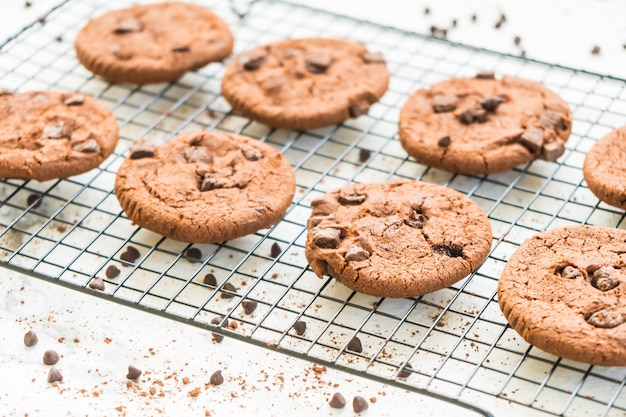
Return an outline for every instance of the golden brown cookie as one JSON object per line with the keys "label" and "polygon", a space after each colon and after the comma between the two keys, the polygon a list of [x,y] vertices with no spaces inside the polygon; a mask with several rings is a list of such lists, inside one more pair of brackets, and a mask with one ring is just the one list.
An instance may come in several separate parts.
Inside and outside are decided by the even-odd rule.
{"label": "golden brown cookie", "polygon": [[295,176],[289,163],[283,155],[269,145],[248,137],[220,132],[201,132],[180,135],[155,148],[142,141],[136,142],[118,171],[114,189],[121,206],[128,218],[140,226],[178,241],[213,243],[237,238],[270,226],[279,221],[291,203],[295,190]]}
{"label": "golden brown cookie", "polygon": [[624,209],[626,209],[626,127],[614,130],[599,140],[587,154],[585,160],[583,167],[584,178],[590,190],[601,200],[611,205]]}
{"label": "golden brown cookie", "polygon": [[128,8],[111,11],[91,20],[78,34],[75,43],[77,58],[87,69],[109,81],[142,84],[173,81],[181,77],[185,72],[203,67],[211,62],[221,61],[231,54],[233,43],[233,38],[226,24],[208,9],[191,4],[179,2],[167,2],[133,6]]}
{"label": "golden brown cookie", "polygon": [[486,216],[476,204],[457,191],[434,184],[409,180],[396,180],[381,183],[352,184],[326,194],[312,201],[312,212],[309,219],[305,255],[314,272],[319,276],[330,275],[353,290],[381,297],[404,297],[417,296],[446,287],[463,278],[478,268],[490,251],[492,237],[490,224]]}
{"label": "golden brown cookie", "polygon": [[371,105],[379,100],[388,88],[389,74],[382,54],[369,52],[363,44],[335,39],[311,38],[307,39],[291,39],[257,47],[234,58],[228,66],[222,81],[222,94],[235,110],[254,120],[276,127],[288,129],[310,129],[337,124],[350,118],[367,114]]}
{"label": "golden brown cookie", "polygon": [[430,88],[417,91],[408,99],[401,112],[399,124],[399,138],[404,149],[420,163],[452,172],[476,175],[502,172],[538,158],[554,162],[563,154],[566,142],[571,132],[572,116],[568,105],[558,96],[539,83],[511,77],[495,78],[492,74],[482,73],[473,78],[455,78],[435,84]]}
{"label": "golden brown cookie", "polygon": [[626,266],[626,231],[603,227],[582,225],[553,229],[539,234],[522,244],[509,260],[502,273],[498,287],[498,300],[501,310],[510,324],[527,342],[555,355],[587,363],[608,366],[626,366],[626,270],[622,271]]}
{"label": "golden brown cookie", "polygon": [[116,118],[106,106],[91,97],[76,93],[67,93],[48,91],[35,91],[13,94],[4,91],[0,98],[0,178],[34,179],[41,181],[72,176],[88,171],[96,167],[113,152],[119,138],[119,131]]}

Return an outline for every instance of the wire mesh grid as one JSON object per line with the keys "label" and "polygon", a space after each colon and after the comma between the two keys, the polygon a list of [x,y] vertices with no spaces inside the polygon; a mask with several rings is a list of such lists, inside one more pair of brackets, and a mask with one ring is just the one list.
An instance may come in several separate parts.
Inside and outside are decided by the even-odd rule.
{"label": "wire mesh grid", "polygon": [[[121,139],[114,153],[97,169],[68,179],[43,182],[4,180],[0,183],[0,259],[2,266],[75,289],[307,359],[421,392],[495,409],[505,404],[528,415],[613,416],[626,414],[626,369],[591,366],[555,357],[528,345],[507,325],[496,303],[497,279],[510,254],[525,240],[546,228],[583,223],[624,228],[624,212],[598,202],[585,185],[581,169],[585,154],[597,139],[623,123],[626,112],[626,83],[621,80],[480,50],[272,0],[259,0],[241,20],[225,1],[195,1],[209,7],[226,20],[236,36],[235,54],[256,45],[289,37],[328,36],[364,41],[371,50],[383,51],[392,75],[389,91],[369,114],[336,126],[304,132],[271,129],[232,112],[219,93],[224,64],[212,64],[173,83],[142,86],[111,84],[94,77],[77,63],[73,48],[74,35],[90,18],[110,9],[127,6],[124,0],[90,2],[65,1],[45,18],[4,44],[0,52],[0,87],[21,91],[43,89],[77,91],[97,97],[111,107],[121,126]],[[311,199],[347,183],[380,181],[392,178],[414,178],[454,188],[475,201],[490,216],[494,237],[491,255],[476,272],[449,288],[416,298],[383,299],[352,292],[332,279],[318,279],[308,267],[303,251]],[[250,135],[279,149],[291,163],[297,176],[297,193],[284,219],[271,228],[242,238],[218,244],[193,245],[203,252],[200,260],[186,256],[190,244],[174,241],[134,226],[123,214],[112,191],[115,174],[133,140],[144,136],[161,143],[180,133],[201,130],[219,130]],[[475,176],[452,174],[416,163],[408,157],[397,140],[397,120],[404,101],[412,91],[453,76],[472,75],[483,69],[539,81],[558,93],[571,105],[574,114],[573,133],[558,163],[538,161],[501,174]],[[124,262],[120,257],[129,245],[139,249],[141,256],[135,263]],[[96,293],[87,286],[96,275],[105,279],[106,289]],[[362,353],[350,351],[348,345],[353,336],[362,340]],[[119,277],[107,279],[104,272],[111,264],[122,270]],[[246,315],[242,301],[255,300],[259,308]],[[298,321],[306,322],[306,331],[301,336],[291,327]],[[217,287],[203,283],[209,272],[217,278]],[[238,290],[230,294],[224,287],[228,282]],[[411,371],[408,377],[399,375],[403,369]],[[210,322],[216,317],[223,317],[222,323]]]}

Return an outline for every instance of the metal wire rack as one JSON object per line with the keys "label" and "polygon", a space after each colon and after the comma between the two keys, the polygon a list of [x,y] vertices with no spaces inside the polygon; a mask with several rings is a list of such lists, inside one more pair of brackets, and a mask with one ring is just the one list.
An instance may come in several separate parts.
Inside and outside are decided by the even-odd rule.
{"label": "metal wire rack", "polygon": [[[527,238],[549,227],[584,223],[624,228],[624,212],[598,202],[585,185],[581,169],[585,154],[598,138],[624,123],[626,112],[626,81],[504,55],[272,0],[257,0],[246,14],[230,8],[230,3],[217,0],[195,1],[209,7],[226,20],[235,34],[237,54],[255,45],[289,37],[328,36],[364,41],[371,50],[383,51],[392,75],[389,91],[367,116],[327,128],[302,132],[271,129],[232,112],[219,93],[224,64],[212,64],[173,83],[142,86],[111,84],[94,77],[76,62],[72,39],[89,18],[127,4],[123,0],[83,2],[64,0],[46,16],[3,44],[0,49],[0,86],[20,91],[43,89],[77,91],[97,97],[113,109],[121,128],[121,140],[114,154],[97,169],[68,179],[42,182],[10,180],[0,182],[0,265],[39,278],[282,352],[460,404],[480,415],[493,415],[488,410],[507,410],[525,415],[590,416],[619,416],[626,414],[626,369],[591,366],[555,357],[526,344],[507,324],[497,306],[496,291],[498,276],[511,253]],[[451,287],[418,298],[383,299],[352,292],[331,279],[318,279],[307,266],[303,248],[311,199],[346,183],[378,181],[396,177],[414,178],[454,188],[478,203],[491,219],[494,237],[491,255],[475,273]],[[284,219],[270,229],[220,244],[194,245],[202,251],[201,261],[185,256],[190,244],[171,240],[134,226],[123,214],[112,191],[116,171],[133,140],[143,136],[164,141],[179,133],[202,130],[220,130],[250,135],[283,151],[297,174],[297,193]],[[574,115],[573,133],[558,164],[538,161],[505,173],[485,176],[455,175],[424,166],[407,157],[397,139],[397,117],[406,98],[414,90],[453,76],[472,75],[483,69],[540,81],[559,94],[571,105]],[[142,257],[133,264],[119,258],[129,245],[139,249]],[[96,275],[105,279],[106,290],[94,292],[87,286]],[[121,276],[106,280],[104,270],[112,264],[121,269]],[[259,306],[253,314],[244,314],[242,301],[255,300]],[[361,354],[346,349],[355,335],[363,342]],[[217,315],[237,324],[226,328],[210,321]],[[238,289],[233,298],[222,298],[226,282]],[[291,327],[298,321],[306,321],[306,332],[299,336]],[[217,276],[217,287],[202,283],[208,272]],[[409,377],[399,376],[406,364],[411,364]],[[41,196],[41,205],[28,198],[32,193]],[[274,243],[281,249],[279,256],[271,256]]]}

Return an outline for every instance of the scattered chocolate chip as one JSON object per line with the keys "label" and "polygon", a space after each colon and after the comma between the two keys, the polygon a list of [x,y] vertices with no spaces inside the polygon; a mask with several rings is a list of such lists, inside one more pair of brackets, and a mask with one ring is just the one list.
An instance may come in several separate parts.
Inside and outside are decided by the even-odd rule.
{"label": "scattered chocolate chip", "polygon": [[226,283],[225,283],[223,287],[222,287],[225,291],[221,293],[221,298],[225,299],[229,299],[234,297],[234,293],[238,293],[236,288],[232,283],[228,282]]}
{"label": "scattered chocolate chip", "polygon": [[355,396],[353,400],[353,408],[354,412],[359,413],[368,409],[369,406],[367,400],[360,396]]}
{"label": "scattered chocolate chip", "polygon": [[37,22],[43,25],[46,23],[46,17],[44,14],[44,16],[40,16],[36,19],[36,23]]}
{"label": "scattered chocolate chip", "polygon": [[307,326],[305,321],[301,321],[301,320],[294,323],[295,324],[291,327],[295,330],[296,334],[300,336],[304,334]]}
{"label": "scattered chocolate chip", "polygon": [[618,272],[614,268],[610,267],[601,267],[596,269],[593,274],[590,278],[590,282],[592,286],[604,292],[611,290],[619,285],[619,280],[616,276]]}
{"label": "scattered chocolate chip", "polygon": [[520,52],[520,56],[522,57],[526,57],[526,52],[523,48]]}
{"label": "scattered chocolate chip", "polygon": [[565,143],[561,140],[557,140],[543,145],[541,153],[541,159],[548,161],[555,162],[565,151]]}
{"label": "scattered chocolate chip", "polygon": [[271,247],[270,254],[270,255],[272,258],[276,258],[281,254],[282,250],[278,243],[276,242],[274,242]]}
{"label": "scattered chocolate chip", "polygon": [[310,52],[305,56],[305,60],[306,68],[309,72],[316,74],[325,72],[331,64],[332,59],[331,55],[323,52]]}
{"label": "scattered chocolate chip", "polygon": [[602,266],[596,264],[592,264],[590,265],[589,265],[585,268],[587,272],[588,276],[592,276],[595,272],[597,270]]}
{"label": "scattered chocolate chip", "polygon": [[313,231],[313,242],[318,246],[322,248],[337,248],[341,239],[341,230],[333,228],[314,228]]}
{"label": "scattered chocolate chip", "polygon": [[206,148],[202,147],[192,146],[185,149],[185,157],[188,163],[196,163],[209,164],[213,162],[213,156],[207,152]]}
{"label": "scattered chocolate chip", "polygon": [[210,273],[209,273],[204,276],[203,281],[204,284],[215,287],[217,286],[217,280],[214,274]]}
{"label": "scattered chocolate chip", "polygon": [[503,23],[502,21],[498,21],[495,25],[494,27],[497,29],[500,29]]}
{"label": "scattered chocolate chip", "polygon": [[110,279],[118,277],[120,274],[121,270],[114,265],[109,265],[106,270],[105,273],[106,277]]}
{"label": "scattered chocolate chip", "polygon": [[366,200],[367,196],[366,194],[356,193],[350,193],[352,194],[340,195],[338,198],[338,202],[343,205],[360,205]]}
{"label": "scattered chocolate chip", "polygon": [[383,63],[385,62],[383,54],[379,52],[369,52],[369,51],[362,54],[361,53],[361,57],[364,63],[368,64],[377,63]]}
{"label": "scattered chocolate chip", "polygon": [[429,15],[430,13],[430,9],[427,7],[425,7],[424,10],[424,15]]}
{"label": "scattered chocolate chip", "polygon": [[592,50],[591,52],[593,55],[597,55],[600,54],[601,50],[600,46],[596,45],[595,45]]}
{"label": "scattered chocolate chip", "polygon": [[625,317],[617,307],[609,307],[602,310],[596,312],[587,318],[587,322],[593,326],[600,328],[613,328],[623,323],[626,321]]}
{"label": "scattered chocolate chip", "polygon": [[370,109],[371,105],[368,101],[364,100],[362,100],[357,103],[352,105],[348,107],[349,116],[352,118],[356,118],[368,114]]}
{"label": "scattered chocolate chip", "polygon": [[246,315],[248,315],[253,313],[256,309],[258,305],[259,304],[255,301],[247,300],[242,302],[242,306]]}
{"label": "scattered chocolate chip", "polygon": [[199,261],[202,259],[202,253],[200,249],[195,247],[191,247],[186,251],[185,256],[190,259],[194,260]]}
{"label": "scattered chocolate chip", "polygon": [[133,55],[132,52],[127,51],[123,51],[117,48],[116,48],[112,50],[112,54],[117,58],[120,60],[127,60],[131,59]]}
{"label": "scattered chocolate chip", "polygon": [[0,97],[5,96],[13,95],[15,93],[12,91],[4,88],[0,88]]}
{"label": "scattered chocolate chip", "polygon": [[436,244],[432,246],[432,250],[437,254],[444,255],[450,257],[463,257],[463,248],[461,245],[452,243],[445,243],[443,244]]}
{"label": "scattered chocolate chip", "polygon": [[44,352],[43,359],[43,363],[47,365],[54,365],[59,362],[60,357],[58,353],[56,351],[52,350],[47,350]]}
{"label": "scattered chocolate chip", "polygon": [[452,22],[452,26],[453,28],[456,27],[458,22],[457,23],[457,19],[453,19]]}
{"label": "scattered chocolate chip", "polygon": [[48,383],[60,382],[63,381],[63,377],[60,371],[54,367],[52,367],[49,372],[47,380]]}
{"label": "scattered chocolate chip", "polygon": [[361,342],[359,338],[355,336],[349,342],[346,348],[348,350],[353,352],[360,353],[362,352],[362,346]]}
{"label": "scattered chocolate chip", "polygon": [[344,256],[345,261],[349,262],[352,261],[361,261],[365,260],[369,258],[371,254],[366,250],[356,245],[352,245],[348,250]]}
{"label": "scattered chocolate chip", "polygon": [[256,161],[262,158],[263,158],[263,154],[257,150],[251,147],[244,145],[239,145],[240,150],[241,148],[242,153],[247,160],[252,161]]}
{"label": "scattered chocolate chip", "polygon": [[534,154],[538,154],[543,146],[544,138],[544,130],[535,126],[529,126],[525,130],[520,137],[520,143],[532,153]]}
{"label": "scattered chocolate chip", "polygon": [[24,7],[27,8],[31,7],[32,5],[33,4],[29,1],[27,1],[24,3]]}
{"label": "scattered chocolate chip", "polygon": [[435,35],[438,31],[438,28],[436,26],[432,26],[431,25],[430,30],[431,35]]}
{"label": "scattered chocolate chip", "polygon": [[213,373],[210,378],[210,383],[213,385],[221,385],[224,381],[224,379],[221,373],[221,370],[218,370]]}
{"label": "scattered chocolate chip", "polygon": [[519,36],[515,36],[514,39],[514,43],[516,46],[520,45],[521,41],[521,37]]}
{"label": "scattered chocolate chip", "polygon": [[474,123],[475,122],[482,123],[486,122],[488,118],[487,113],[484,109],[480,108],[482,109],[476,109],[472,110]]}
{"label": "scattered chocolate chip", "polygon": [[67,97],[64,101],[64,104],[68,106],[72,106],[81,105],[84,103],[84,96],[85,95],[76,93],[77,94],[72,94]]}
{"label": "scattered chocolate chip", "polygon": [[410,213],[408,220],[407,218],[404,222],[404,223],[410,227],[418,229],[422,229],[428,220],[428,219],[425,215],[418,211],[414,210]]}
{"label": "scattered chocolate chip", "polygon": [[495,79],[495,75],[494,72],[486,71],[480,71],[476,74],[475,78],[480,79]]}
{"label": "scattered chocolate chip", "polygon": [[[211,320],[211,324],[216,325],[222,323],[220,327],[224,328],[228,327],[229,323],[228,319],[223,320],[225,319],[224,318],[220,316],[216,316]],[[213,339],[216,343],[220,343],[224,340],[224,336],[216,333],[212,333],[212,337]]]}
{"label": "scattered chocolate chip", "polygon": [[539,116],[538,122],[542,125],[552,129],[557,130],[565,129],[566,127],[563,116],[561,113],[551,110],[546,110]]}
{"label": "scattered chocolate chip", "polygon": [[95,139],[91,138],[81,142],[77,143],[72,146],[72,150],[77,152],[86,153],[101,153],[101,148],[98,142]]}
{"label": "scattered chocolate chip", "polygon": [[471,15],[471,20],[472,22],[476,22],[477,20],[477,16],[478,15],[475,14]]}
{"label": "scattered chocolate chip", "polygon": [[507,20],[505,15],[503,14],[501,14],[499,21],[495,24],[495,28],[498,29],[503,25],[506,21]]}
{"label": "scattered chocolate chip", "polygon": [[104,281],[100,278],[99,277],[95,277],[89,284],[89,287],[95,290],[104,291],[105,289],[105,285]]}
{"label": "scattered chocolate chip", "polygon": [[500,104],[504,101],[502,97],[498,96],[491,96],[485,98],[481,100],[480,104],[483,109],[490,112],[494,112]]}
{"label": "scattered chocolate chip", "polygon": [[345,399],[341,393],[338,392],[334,394],[329,402],[329,406],[336,409],[340,409],[344,408],[346,404],[346,400]]}
{"label": "scattered chocolate chip", "polygon": [[114,34],[124,34],[136,32],[140,32],[144,29],[142,23],[135,19],[131,18],[126,18],[118,23],[114,30]]}
{"label": "scattered chocolate chip", "polygon": [[135,141],[132,146],[130,150],[130,156],[129,154],[130,159],[138,159],[152,157],[154,156],[155,147],[147,142],[145,139],[140,139]]}
{"label": "scattered chocolate chip", "polygon": [[46,126],[43,131],[43,136],[48,137],[46,138],[53,139],[70,138],[71,134],[71,128],[63,122],[58,122],[56,125]]}
{"label": "scattered chocolate chip", "polygon": [[27,205],[30,206],[32,205],[32,208],[37,208],[41,206],[42,200],[43,197],[39,194],[33,193],[34,194],[30,194],[27,198]]}
{"label": "scattered chocolate chip", "polygon": [[55,37],[55,41],[59,43],[63,41],[63,37],[60,35],[59,35]]}
{"label": "scattered chocolate chip", "polygon": [[458,100],[456,96],[450,96],[438,94],[433,97],[432,102],[432,108],[435,113],[449,112],[455,110],[458,103]]}
{"label": "scattered chocolate chip", "polygon": [[173,52],[189,52],[190,50],[191,49],[187,46],[175,46],[171,48],[172,53]]}
{"label": "scattered chocolate chip", "polygon": [[571,265],[567,265],[561,270],[560,274],[563,278],[570,279],[576,279],[582,277],[582,275],[581,271],[577,268]]}
{"label": "scattered chocolate chip", "polygon": [[411,368],[412,370],[412,367],[410,363],[407,363],[400,371],[398,375],[399,377],[404,378],[408,378],[412,373]]}
{"label": "scattered chocolate chip", "polygon": [[325,220],[334,221],[335,219],[334,215],[330,214],[328,215],[322,216],[318,216],[310,217],[307,221],[307,229],[311,229],[317,226],[323,221]]}
{"label": "scattered chocolate chip", "polygon": [[30,347],[35,346],[38,342],[38,338],[36,334],[31,330],[29,330],[24,336],[24,342],[25,346]]}
{"label": "scattered chocolate chip", "polygon": [[366,149],[360,149],[359,152],[359,162],[363,163],[367,161],[368,161],[371,156],[371,151],[370,151]]}
{"label": "scattered chocolate chip", "polygon": [[444,28],[440,28],[439,31],[442,37],[445,38],[447,37],[448,31],[448,30]]}
{"label": "scattered chocolate chip", "polygon": [[126,376],[127,379],[131,380],[135,380],[139,378],[141,376],[142,372],[141,370],[132,365],[128,365],[128,372]]}
{"label": "scattered chocolate chip", "polygon": [[466,109],[458,114],[457,117],[461,123],[466,124],[470,124],[474,122],[474,113],[471,109]]}
{"label": "scattered chocolate chip", "polygon": [[139,250],[132,246],[127,246],[125,252],[124,252],[120,255],[120,259],[127,262],[132,263],[134,263],[141,256]]}
{"label": "scattered chocolate chip", "polygon": [[447,147],[450,145],[451,141],[451,140],[450,136],[444,136],[438,140],[438,146],[443,147]]}
{"label": "scattered chocolate chip", "polygon": [[242,65],[245,70],[255,70],[259,68],[264,62],[266,58],[266,52],[261,49],[256,49],[245,54],[241,56],[240,61]]}

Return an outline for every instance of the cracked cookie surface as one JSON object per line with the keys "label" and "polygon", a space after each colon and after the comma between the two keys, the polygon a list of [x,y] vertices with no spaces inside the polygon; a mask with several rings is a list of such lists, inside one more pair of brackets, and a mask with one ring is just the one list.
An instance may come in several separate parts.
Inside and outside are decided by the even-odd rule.
{"label": "cracked cookie surface", "polygon": [[609,366],[626,366],[626,302],[623,297],[626,286],[626,231],[598,226],[581,225],[554,229],[540,233],[522,244],[511,256],[502,273],[498,286],[498,302],[505,317],[513,328],[528,342],[549,353],[586,363]]}
{"label": "cracked cookie surface", "polygon": [[503,172],[538,158],[555,162],[564,152],[565,144],[571,132],[572,116],[568,105],[556,94],[539,83],[511,77],[497,78],[483,74],[474,78],[455,78],[435,84],[429,88],[419,90],[409,97],[401,112],[399,124],[399,139],[406,152],[421,163],[452,172],[476,175]]}
{"label": "cracked cookie surface", "polygon": [[309,38],[305,39],[291,39],[256,47],[234,58],[228,66],[222,80],[222,94],[235,110],[252,119],[274,127],[289,129],[310,129],[332,125],[368,113],[370,106],[379,100],[388,89],[389,75],[382,54],[368,51],[364,44],[335,39]]}
{"label": "cracked cookie surface", "polygon": [[381,183],[352,184],[326,194],[312,201],[312,212],[307,224],[308,230],[305,255],[314,272],[319,276],[330,275],[351,289],[371,295],[396,298],[422,295],[448,286],[476,270],[489,253],[492,237],[489,221],[478,205],[457,191],[434,184],[410,180],[396,180]]}
{"label": "cracked cookie surface", "polygon": [[131,149],[129,155],[118,170],[115,185],[115,193],[123,210],[132,221],[140,226],[173,239],[186,242],[209,243],[219,242],[240,237],[270,226],[278,222],[290,205],[295,191],[295,176],[289,163],[281,153],[270,146],[253,138],[221,132],[201,132],[180,135],[157,148],[138,140]]}
{"label": "cracked cookie surface", "polygon": [[16,93],[2,92],[0,99],[0,178],[34,179],[42,181],[80,174],[95,168],[112,153],[119,139],[119,130],[116,118],[106,106],[95,99],[81,94],[46,91],[33,91],[25,93]]}
{"label": "cracked cookie surface", "polygon": [[179,2],[165,2],[135,6],[111,11],[93,19],[78,33],[75,44],[77,58],[85,68],[109,81],[142,84],[173,81],[181,77],[185,72],[200,68],[211,62],[221,61],[230,55],[233,45],[233,37],[227,25],[217,16],[207,9],[196,5]]}

